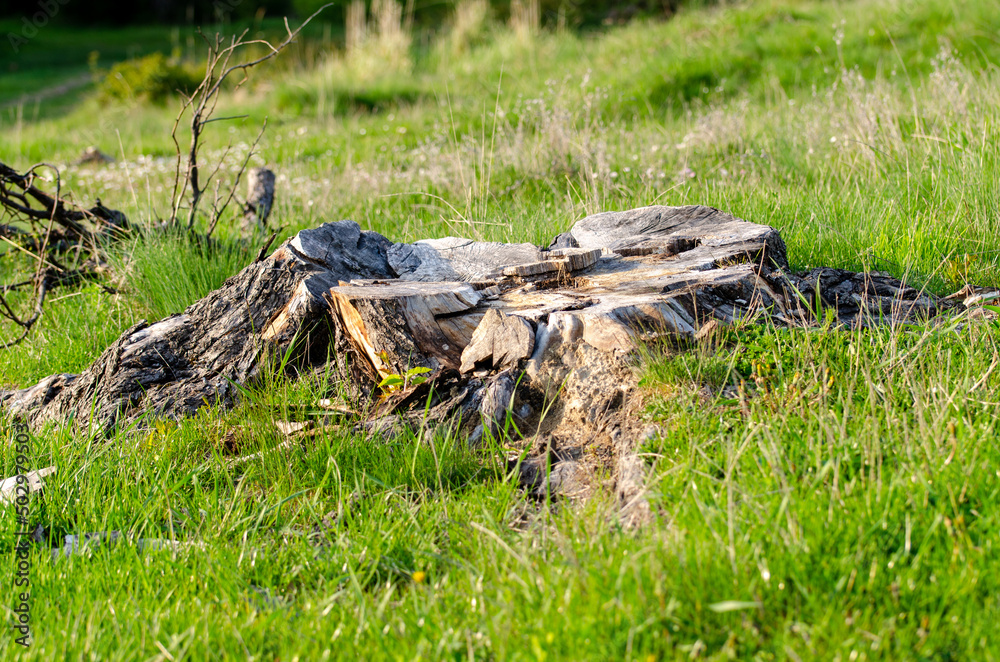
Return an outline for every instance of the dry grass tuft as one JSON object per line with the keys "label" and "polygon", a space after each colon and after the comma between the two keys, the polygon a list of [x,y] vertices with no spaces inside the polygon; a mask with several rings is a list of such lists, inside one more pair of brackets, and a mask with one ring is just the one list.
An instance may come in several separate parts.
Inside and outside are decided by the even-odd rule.
{"label": "dry grass tuft", "polygon": [[442,42],[447,48],[449,54],[455,56],[467,53],[475,46],[485,41],[488,34],[491,18],[491,8],[488,0],[461,0],[456,6],[452,24],[447,36]]}
{"label": "dry grass tuft", "polygon": [[366,9],[364,0],[355,0],[348,6],[346,20],[346,47],[345,64],[351,76],[357,80],[366,81],[385,74],[409,74],[413,67],[411,51],[413,37],[411,28],[404,24],[402,6],[394,0],[373,0],[370,15],[366,17]]}
{"label": "dry grass tuft", "polygon": [[512,0],[510,8],[509,26],[517,37],[523,41],[528,42],[539,33],[541,26],[541,16],[539,0]]}

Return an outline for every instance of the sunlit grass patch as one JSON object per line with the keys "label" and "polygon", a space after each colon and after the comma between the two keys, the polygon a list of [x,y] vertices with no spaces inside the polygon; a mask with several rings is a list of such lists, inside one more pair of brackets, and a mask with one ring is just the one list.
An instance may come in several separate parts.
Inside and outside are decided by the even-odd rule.
{"label": "sunlit grass patch", "polygon": [[[333,416],[316,402],[340,395],[333,375],[293,380],[282,375],[280,356],[227,412],[211,406],[184,422],[149,418],[104,440],[77,428],[47,426],[32,437],[31,465],[58,467],[32,502],[29,524],[47,536],[32,548],[33,648],[24,652],[0,638],[0,657],[375,659],[991,659],[1000,607],[996,561],[1000,352],[996,322],[964,316],[881,329],[732,327],[694,344],[650,349],[643,358],[646,424],[659,430],[644,443],[654,521],[638,531],[622,528],[610,493],[586,503],[537,501],[515,485],[502,447],[474,449],[448,431],[412,430],[390,441],[356,429],[350,415]],[[301,58],[263,74],[224,100],[204,154],[214,163],[230,145],[243,154],[266,115],[269,128],[251,165],[270,165],[277,172],[277,243],[304,227],[349,218],[398,242],[447,235],[544,245],[587,213],[653,204],[707,204],[780,229],[794,270],[819,266],[886,271],[937,294],[1000,282],[996,241],[1000,207],[996,17],[987,4],[781,1],[683,9],[670,23],[641,22],[583,34],[527,26],[519,35],[471,1],[433,41],[406,34],[391,2],[385,42],[369,31],[353,56],[326,43],[303,44]],[[56,293],[30,339],[0,356],[0,383],[25,386],[50,373],[82,370],[133,322],[179,313],[252,261],[260,248],[235,239],[235,208],[210,243],[154,233],[122,243],[105,282]],[[84,101],[70,114],[0,113],[6,163],[56,162],[74,199],[121,209],[134,220],[156,222],[168,209],[174,166],[170,108]],[[122,541],[55,558],[66,537],[120,531]],[[92,143],[119,160],[108,167],[73,165]],[[15,517],[7,516],[0,547],[12,559]],[[309,434],[291,438],[275,424],[313,422]],[[15,470],[10,450],[0,455],[4,478]],[[232,177],[238,160],[231,154],[220,172]],[[184,543],[140,549],[145,539]]]}

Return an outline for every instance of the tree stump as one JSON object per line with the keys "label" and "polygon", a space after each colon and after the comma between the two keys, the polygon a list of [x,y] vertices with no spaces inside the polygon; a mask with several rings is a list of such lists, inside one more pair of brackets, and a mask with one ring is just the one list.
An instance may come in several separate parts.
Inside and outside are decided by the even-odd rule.
{"label": "tree stump", "polygon": [[[71,420],[111,434],[117,426],[136,424],[146,415],[188,417],[206,403],[232,404],[239,394],[233,384],[250,385],[269,367],[266,357],[291,352],[288,371],[332,370],[372,404],[358,428],[387,435],[407,425],[450,422],[474,444],[486,437],[531,438],[531,452],[520,464],[525,482],[541,494],[551,490],[582,497],[596,489],[595,469],[612,472],[619,498],[636,519],[643,516],[641,465],[634,453],[644,427],[634,415],[640,403],[633,357],[639,344],[661,337],[692,338],[708,323],[729,323],[749,316],[787,326],[811,324],[818,309],[834,310],[841,324],[862,326],[935,314],[944,303],[887,276],[820,268],[800,275],[790,274],[784,245],[777,230],[705,206],[653,207],[586,217],[545,248],[445,238],[398,245],[347,220],[300,232],[266,259],[250,265],[182,313],[130,328],[81,375],[56,374],[27,389],[0,393],[3,409],[34,424]],[[380,394],[379,382],[417,367],[429,369],[427,381],[391,394]]]}
{"label": "tree stump", "polygon": [[265,231],[274,200],[276,178],[274,172],[266,168],[256,167],[248,171],[247,182],[248,192],[241,224],[241,232],[245,237]]}

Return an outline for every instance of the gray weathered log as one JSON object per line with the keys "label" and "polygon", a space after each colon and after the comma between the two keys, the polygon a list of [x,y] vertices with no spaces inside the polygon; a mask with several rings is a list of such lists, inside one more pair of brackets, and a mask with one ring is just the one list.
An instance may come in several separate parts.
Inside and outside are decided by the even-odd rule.
{"label": "gray weathered log", "polygon": [[[250,265],[217,290],[183,312],[152,324],[141,322],[127,331],[82,375],[55,375],[28,389],[0,392],[0,406],[34,424],[71,419],[109,434],[119,426],[135,424],[145,415],[188,416],[207,403],[233,404],[238,386],[250,385],[272,366],[267,359],[291,351],[288,371],[334,370],[358,400],[351,409],[370,412],[357,429],[385,435],[432,422],[449,422],[474,441],[487,435],[535,438],[537,447],[528,466],[542,466],[539,454],[560,450],[545,462],[545,493],[564,485],[574,494],[586,494],[585,475],[612,474],[619,499],[635,520],[647,513],[641,485],[643,463],[634,453],[643,431],[635,415],[641,401],[632,356],[640,343],[657,337],[692,338],[706,325],[750,318],[791,326],[809,325],[832,310],[844,325],[864,326],[929,316],[948,305],[883,274],[817,269],[797,276],[789,271],[785,246],[777,230],[705,206],[653,207],[587,216],[544,249],[528,244],[511,245],[447,238],[398,245],[347,220],[300,232],[264,260]],[[429,368],[428,381],[381,394],[378,385],[389,376],[404,376],[415,367]]]}
{"label": "gray weathered log", "polygon": [[0,392],[0,403],[8,413],[23,417],[34,425],[71,419],[109,434],[118,426],[135,423],[147,413],[172,417],[188,416],[207,404],[232,405],[239,385],[252,384],[271,358],[286,350],[294,337],[298,347],[292,369],[325,363],[329,336],[324,294],[344,279],[389,277],[389,269],[385,257],[390,242],[380,235],[361,231],[357,224],[345,221],[300,232],[263,261],[249,266],[225,282],[222,287],[180,313],[151,324],[143,320],[127,330],[81,375],[56,375],[24,390]]}
{"label": "gray weathered log", "polygon": [[478,242],[463,238],[448,237],[440,239],[421,240],[411,244],[396,244],[388,250],[388,261],[400,280],[429,282],[448,281],[481,282],[499,278],[505,268],[515,265],[529,264],[543,260],[546,253],[532,244],[504,244],[492,242]]}

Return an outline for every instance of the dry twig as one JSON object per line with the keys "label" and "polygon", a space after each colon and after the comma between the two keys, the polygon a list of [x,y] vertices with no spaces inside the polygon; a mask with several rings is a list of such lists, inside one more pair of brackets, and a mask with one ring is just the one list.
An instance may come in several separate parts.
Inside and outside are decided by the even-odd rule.
{"label": "dry twig", "polygon": [[[106,245],[135,229],[122,212],[105,207],[99,199],[88,209],[63,198],[61,174],[56,167],[45,163],[37,164],[22,173],[0,161],[0,220],[12,220],[0,225],[0,239],[12,248],[2,256],[11,257],[14,251],[28,255],[35,264],[29,277],[22,275],[9,284],[0,283],[0,316],[19,329],[17,337],[0,345],[4,349],[23,341],[41,316],[47,295],[56,288],[96,279]],[[237,71],[244,75],[235,88],[245,84],[249,70],[275,57],[294,41],[304,27],[329,5],[324,5],[293,30],[285,20],[286,36],[277,46],[263,39],[246,40],[246,31],[225,41],[221,35],[205,40],[209,45],[205,76],[193,94],[185,98],[171,131],[177,154],[170,220],[159,228],[183,227],[193,236],[195,220],[205,192],[215,181],[215,191],[206,233],[193,238],[199,241],[209,241],[219,222],[236,197],[236,190],[266,129],[266,119],[229,187],[223,187],[217,177],[233,145],[228,146],[220,160],[207,176],[203,177],[199,154],[206,125],[238,118],[214,116],[225,81]],[[178,138],[180,123],[190,109],[191,136],[186,167]],[[23,313],[8,296],[26,289],[33,287],[33,305]],[[267,51],[264,55],[242,62],[234,61],[240,49],[255,45],[264,45]],[[39,169],[50,169],[55,175],[55,194],[48,193],[39,184]],[[186,221],[179,219],[183,208]],[[240,204],[243,213],[248,205]]]}
{"label": "dry twig", "polygon": [[[180,216],[186,200],[186,227],[189,231],[193,229],[202,197],[217,174],[222,162],[203,180],[199,156],[205,127],[211,122],[235,119],[240,117],[214,117],[225,81],[234,73],[243,73],[243,78],[234,85],[237,89],[248,80],[247,71],[275,57],[293,42],[299,34],[318,14],[331,5],[326,4],[306,19],[293,31],[285,19],[287,37],[276,46],[263,39],[245,40],[246,30],[238,36],[233,36],[227,44],[219,34],[215,35],[214,40],[204,39],[208,45],[205,77],[192,94],[186,98],[175,120],[171,134],[176,150],[175,180],[172,196],[171,224],[179,226],[182,222]],[[264,130],[263,126],[230,186],[228,195],[216,195],[215,203],[224,197],[225,201],[221,206],[214,204],[208,235],[214,230],[219,218],[234,196],[235,191]],[[263,45],[269,51],[264,55],[244,62],[232,63],[237,51],[253,45]],[[182,120],[190,109],[191,113],[189,126],[191,135],[188,149],[186,167],[178,135]],[[226,150],[227,155],[231,145]]]}

